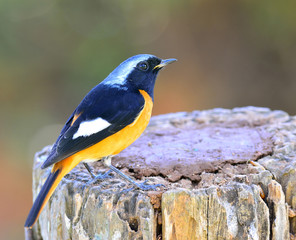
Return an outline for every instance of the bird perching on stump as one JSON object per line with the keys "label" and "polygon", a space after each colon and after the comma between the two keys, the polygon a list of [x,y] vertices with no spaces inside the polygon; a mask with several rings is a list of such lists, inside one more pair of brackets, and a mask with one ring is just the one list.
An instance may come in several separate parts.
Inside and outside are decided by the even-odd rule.
{"label": "bird perching on stump", "polygon": [[123,62],[104,80],[89,92],[68,119],[52,149],[47,159],[43,164],[41,168],[43,169],[53,165],[51,172],[38,195],[32,207],[25,223],[25,228],[32,228],[45,205],[63,177],[68,173],[78,164],[82,162],[94,178],[90,168],[86,163],[101,160],[112,170],[142,190],[153,190],[161,184],[152,185],[148,185],[144,183],[137,183],[127,176],[111,165],[111,161],[110,157],[119,153],[135,141],[142,133],[148,125],[151,115],[153,104],[153,92],[156,78],[160,69],[177,59],[172,59],[162,60],[152,55],[144,54],[140,54],[132,57]]}

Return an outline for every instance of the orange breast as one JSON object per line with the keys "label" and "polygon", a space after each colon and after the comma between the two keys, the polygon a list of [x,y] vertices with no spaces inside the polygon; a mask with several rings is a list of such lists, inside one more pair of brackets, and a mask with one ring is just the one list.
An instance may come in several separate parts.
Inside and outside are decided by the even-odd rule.
{"label": "orange breast", "polygon": [[55,164],[54,169],[67,166],[68,170],[73,169],[76,165],[82,161],[86,160],[95,161],[100,159],[106,156],[115,155],[117,154],[134,142],[143,132],[147,126],[150,120],[153,104],[151,97],[143,90],[139,90],[145,100],[145,104],[144,107],[136,119],[133,123],[127,126],[118,132],[108,137],[94,145],[79,152]]}

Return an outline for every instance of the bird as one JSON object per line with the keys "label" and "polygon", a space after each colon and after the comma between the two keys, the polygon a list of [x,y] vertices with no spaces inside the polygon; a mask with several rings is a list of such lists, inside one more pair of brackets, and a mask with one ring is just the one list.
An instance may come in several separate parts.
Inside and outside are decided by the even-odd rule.
{"label": "bird", "polygon": [[124,61],[118,66],[101,82],[92,89],[83,99],[67,120],[51,150],[47,158],[41,166],[42,169],[52,166],[51,172],[46,180],[32,206],[25,223],[25,229],[31,229],[36,222],[40,214],[61,180],[67,174],[76,166],[82,162],[93,178],[96,178],[87,162],[103,161],[105,165],[138,188],[145,190],[153,190],[162,184],[149,185],[145,183],[137,183],[129,177],[116,168],[111,163],[111,157],[119,153],[135,141],[143,132],[147,126],[150,120],[154,99],[154,88],[156,79],[159,72],[162,68],[177,60],[172,58],[164,60],[150,54],[140,54],[131,57]]}

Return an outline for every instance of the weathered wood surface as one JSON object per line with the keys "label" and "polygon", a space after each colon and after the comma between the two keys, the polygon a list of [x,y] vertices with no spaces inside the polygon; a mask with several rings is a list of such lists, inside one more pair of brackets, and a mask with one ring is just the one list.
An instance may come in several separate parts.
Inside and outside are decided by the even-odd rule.
{"label": "weathered wood surface", "polygon": [[[231,110],[217,109],[199,112],[170,114],[154,117],[144,135],[131,146],[112,160],[113,164],[132,177],[141,181],[148,179],[150,183],[161,183],[166,186],[154,192],[144,192],[139,190],[123,191],[131,186],[117,176],[92,184],[88,184],[89,176],[82,166],[78,166],[63,179],[42,213],[33,230],[35,239],[179,239],[290,239],[294,239],[296,228],[296,119],[281,111],[271,111],[265,108],[246,107]],[[51,169],[39,170],[48,152],[49,146],[35,156],[33,176],[33,194],[35,198]],[[91,166],[98,172],[107,170],[99,162]]]}

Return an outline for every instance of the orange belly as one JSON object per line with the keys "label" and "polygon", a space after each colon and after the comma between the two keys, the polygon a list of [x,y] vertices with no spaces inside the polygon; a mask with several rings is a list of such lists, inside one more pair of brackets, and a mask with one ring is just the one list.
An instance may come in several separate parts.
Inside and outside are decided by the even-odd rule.
{"label": "orange belly", "polygon": [[115,155],[119,153],[135,141],[143,132],[147,126],[150,120],[153,104],[151,97],[143,90],[139,90],[145,100],[145,104],[144,107],[135,121],[121,130],[114,134],[108,137],[94,145],[83,150],[55,164],[53,170],[67,167],[68,171],[73,169],[77,164],[85,160],[92,161],[96,161],[106,156]]}

